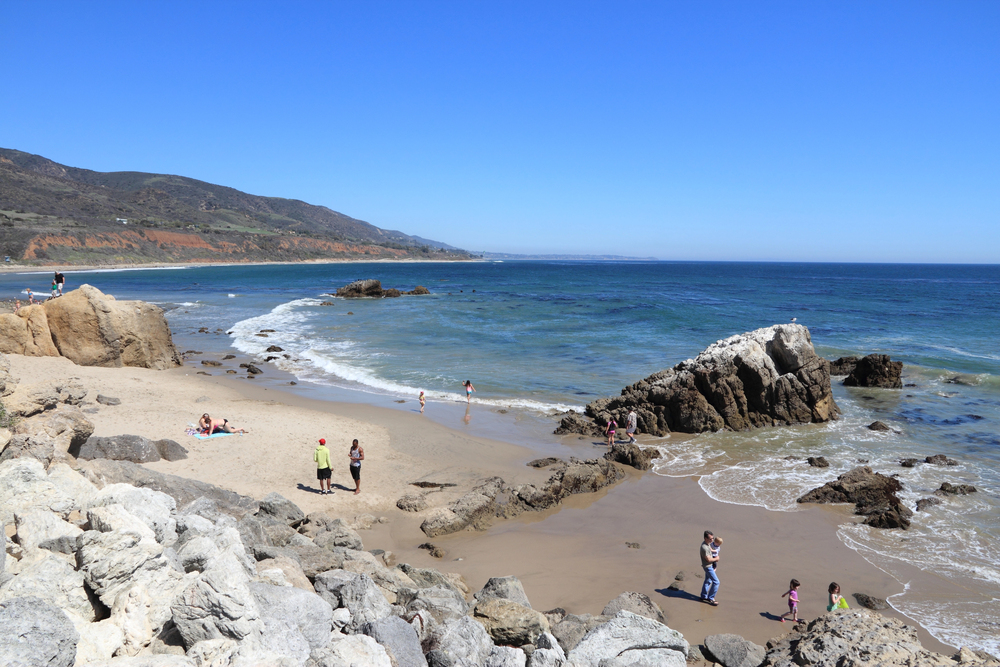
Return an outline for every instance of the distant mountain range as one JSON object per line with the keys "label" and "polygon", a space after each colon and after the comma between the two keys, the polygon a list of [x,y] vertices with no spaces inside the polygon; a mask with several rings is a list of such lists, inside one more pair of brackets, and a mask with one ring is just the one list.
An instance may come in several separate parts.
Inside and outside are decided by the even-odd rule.
{"label": "distant mountain range", "polygon": [[133,172],[99,172],[62,165],[37,155],[0,147],[0,253],[31,264],[111,264],[161,262],[263,261],[298,261],[314,259],[363,258],[468,259],[470,254],[444,243],[381,228],[330,209],[296,200],[247,194],[235,189],[180,176]]}
{"label": "distant mountain range", "polygon": [[476,255],[488,260],[537,260],[560,261],[659,261],[654,257],[640,257],[613,255],[555,254],[518,254],[486,252]]}

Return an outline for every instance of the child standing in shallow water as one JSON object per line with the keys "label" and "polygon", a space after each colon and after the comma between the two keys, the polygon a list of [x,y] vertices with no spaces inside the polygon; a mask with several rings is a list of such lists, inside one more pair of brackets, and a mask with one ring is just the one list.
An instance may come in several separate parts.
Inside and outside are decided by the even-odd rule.
{"label": "child standing in shallow water", "polygon": [[789,590],[780,597],[788,596],[788,601],[789,611],[781,615],[781,622],[784,623],[786,616],[791,615],[793,621],[797,622],[798,590],[800,583],[797,579],[791,579]]}
{"label": "child standing in shallow water", "polygon": [[420,391],[419,396],[420,412],[422,413],[424,412],[425,404],[425,398],[424,391]]}

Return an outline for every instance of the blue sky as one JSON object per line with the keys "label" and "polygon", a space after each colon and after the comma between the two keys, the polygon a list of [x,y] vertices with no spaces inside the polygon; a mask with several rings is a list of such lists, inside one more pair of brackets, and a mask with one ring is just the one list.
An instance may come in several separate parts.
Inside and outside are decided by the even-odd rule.
{"label": "blue sky", "polygon": [[897,2],[315,3],[198,2],[54,3],[14,0],[0,4],[1,70],[0,146],[36,153],[69,165],[104,171],[129,170],[182,174],[257,194],[303,199],[376,224],[471,249],[510,252],[624,254],[672,259],[856,261],[1000,262],[1000,2]]}

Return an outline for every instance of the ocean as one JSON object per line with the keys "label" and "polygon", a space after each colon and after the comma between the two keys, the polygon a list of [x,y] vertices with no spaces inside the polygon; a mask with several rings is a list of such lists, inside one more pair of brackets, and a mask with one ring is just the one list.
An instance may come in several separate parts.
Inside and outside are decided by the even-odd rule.
{"label": "ocean", "polygon": [[[946,644],[1000,651],[1000,266],[755,263],[585,262],[509,262],[321,264],[66,272],[68,290],[85,281],[118,298],[152,301],[165,308],[179,350],[237,351],[263,360],[272,344],[284,351],[269,363],[300,384],[285,389],[412,410],[418,390],[426,391],[429,415],[464,409],[463,379],[476,386],[470,411],[489,414],[491,432],[543,451],[556,441],[554,413],[576,408],[696,354],[718,339],[793,319],[809,328],[817,352],[828,358],[881,352],[905,363],[903,390],[848,389],[834,379],[834,393],[844,417],[829,424],[643,439],[664,453],[654,472],[666,476],[700,476],[701,487],[719,502],[760,506],[778,512],[802,511],[795,498],[865,461],[877,471],[899,475],[910,508],[945,482],[974,484],[979,492],[915,513],[910,531],[881,531],[850,523],[839,528],[839,539],[906,586],[888,602]],[[423,284],[432,295],[378,300],[342,300],[327,295],[358,278],[379,278],[385,286],[408,290]],[[26,287],[45,295],[52,274],[27,273],[0,275],[0,289],[11,299]],[[900,467],[899,459],[941,453],[957,460],[960,465]],[[909,581],[912,566],[934,574],[945,583],[931,590]],[[826,456],[830,468],[810,468],[805,456]],[[866,429],[876,419],[896,430],[879,433]]]}

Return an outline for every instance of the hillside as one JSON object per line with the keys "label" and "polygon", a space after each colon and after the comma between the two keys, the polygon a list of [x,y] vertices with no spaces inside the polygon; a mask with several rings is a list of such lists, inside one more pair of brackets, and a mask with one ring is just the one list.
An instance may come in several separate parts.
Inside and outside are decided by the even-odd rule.
{"label": "hillside", "polygon": [[132,172],[99,172],[62,165],[43,157],[0,147],[0,253],[29,264],[110,264],[155,262],[264,261],[287,261],[345,258],[406,258],[467,259],[469,254],[446,244],[379,228],[330,209],[295,200],[247,194],[235,189],[180,176]]}

